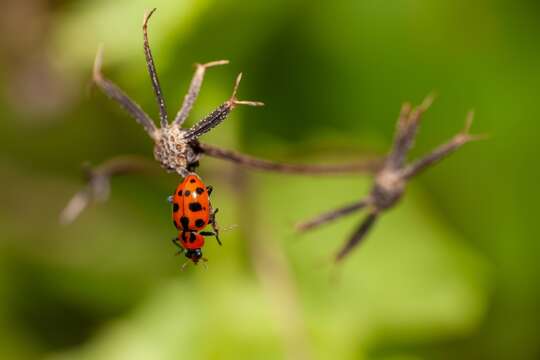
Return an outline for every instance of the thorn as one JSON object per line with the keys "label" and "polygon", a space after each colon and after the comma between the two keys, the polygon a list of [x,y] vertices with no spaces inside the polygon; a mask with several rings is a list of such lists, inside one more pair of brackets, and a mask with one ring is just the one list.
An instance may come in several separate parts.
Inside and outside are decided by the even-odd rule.
{"label": "thorn", "polygon": [[60,224],[65,226],[72,223],[81,213],[89,204],[90,200],[90,195],[84,190],[77,193],[70,199],[68,203],[65,207],[60,214],[59,219]]}
{"label": "thorn", "polygon": [[233,91],[230,101],[232,102],[236,102],[237,99],[236,98],[237,91],[243,75],[242,73],[239,73],[235,81],[235,85]]}
{"label": "thorn", "polygon": [[157,9],[158,8],[153,8],[152,10],[145,12],[143,19],[143,25],[142,25],[144,30],[146,31],[147,25],[150,18]]}
{"label": "thorn", "polygon": [[229,60],[217,60],[219,61],[214,61],[203,64],[195,64],[199,67],[208,68],[221,65],[225,65],[229,64]]}
{"label": "thorn", "polygon": [[471,129],[475,114],[475,110],[470,110],[467,115],[464,128],[461,133],[456,136],[462,140],[460,141],[467,142],[485,140],[491,137],[487,134],[476,134],[474,135],[470,134],[470,129]]}
{"label": "thorn", "polygon": [[474,110],[470,110],[467,115],[463,132],[465,134],[469,134],[472,123],[474,119],[475,112]]}
{"label": "thorn", "polygon": [[234,107],[234,105],[239,105],[258,106],[264,106],[264,102],[252,101],[243,101],[237,100],[236,96],[239,85],[242,78],[243,73],[239,73],[239,75],[237,76],[235,84],[231,98],[229,99],[229,103],[231,107]]}
{"label": "thorn", "polygon": [[431,106],[437,95],[436,94],[433,90],[432,92],[425,97],[421,104],[418,108],[421,112],[424,112],[428,110]]}
{"label": "thorn", "polygon": [[93,67],[93,77],[94,81],[100,80],[102,78],[101,71],[103,55],[103,44],[99,44],[94,62]]}
{"label": "thorn", "polygon": [[266,105],[262,102],[256,101],[240,101],[236,100],[235,99],[234,104],[243,105],[251,106],[255,107],[259,106],[263,106]]}

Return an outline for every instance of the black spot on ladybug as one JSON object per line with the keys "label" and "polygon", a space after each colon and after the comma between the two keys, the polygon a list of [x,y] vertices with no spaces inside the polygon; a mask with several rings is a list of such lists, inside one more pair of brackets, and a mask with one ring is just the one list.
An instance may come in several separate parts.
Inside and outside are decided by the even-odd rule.
{"label": "black spot on ladybug", "polygon": [[179,210],[179,206],[178,203],[174,203],[173,206],[173,212],[177,212]]}
{"label": "black spot on ladybug", "polygon": [[180,223],[181,223],[183,229],[185,230],[189,228],[189,220],[186,216],[182,216],[180,219]]}
{"label": "black spot on ladybug", "polygon": [[201,227],[205,225],[205,224],[204,220],[200,219],[198,219],[195,221],[195,225],[198,227]]}
{"label": "black spot on ladybug", "polygon": [[199,195],[203,193],[204,193],[204,189],[200,187],[197,187],[196,190],[197,194],[199,194]]}
{"label": "black spot on ladybug", "polygon": [[178,228],[178,225],[176,221],[174,220],[173,219],[173,223],[176,228]]}
{"label": "black spot on ladybug", "polygon": [[178,196],[182,196],[182,190],[179,190],[177,193]]}
{"label": "black spot on ladybug", "polygon": [[195,179],[191,179],[190,182],[190,183],[194,183],[197,181]]}
{"label": "black spot on ladybug", "polygon": [[194,212],[197,212],[202,210],[202,205],[198,202],[194,202],[189,204],[189,209]]}
{"label": "black spot on ladybug", "polygon": [[190,236],[189,241],[191,243],[195,242],[196,238],[195,234],[192,232],[190,232]]}
{"label": "black spot on ladybug", "polygon": [[188,190],[186,190],[184,194],[185,196],[189,196],[190,195],[190,191]]}
{"label": "black spot on ladybug", "polygon": [[181,241],[185,243],[187,241],[186,234],[185,232],[182,232],[181,239]]}

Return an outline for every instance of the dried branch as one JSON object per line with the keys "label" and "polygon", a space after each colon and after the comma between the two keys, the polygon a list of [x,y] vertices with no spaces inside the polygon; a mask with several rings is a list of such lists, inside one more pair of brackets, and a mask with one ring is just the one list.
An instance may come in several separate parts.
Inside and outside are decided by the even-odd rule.
{"label": "dried branch", "polygon": [[256,101],[241,101],[236,98],[236,96],[240,82],[242,78],[242,72],[237,76],[231,97],[206,117],[195,124],[189,129],[188,129],[184,135],[184,139],[189,142],[196,139],[218,125],[225,120],[232,110],[236,105],[263,106],[264,103]]}
{"label": "dried branch", "polygon": [[355,212],[365,207],[370,204],[371,200],[368,198],[366,198],[336,210],[331,211],[327,213],[322,214],[308,221],[302,222],[296,225],[296,229],[299,231],[306,231],[332,221],[338,218],[340,218]]}
{"label": "dried branch", "polygon": [[98,202],[104,202],[108,199],[110,192],[110,181],[113,176],[117,176],[135,173],[154,173],[158,169],[154,163],[145,158],[134,156],[119,156],[108,160],[100,165],[93,168],[87,165],[85,167],[86,186],[72,197],[66,206],[62,211],[59,218],[61,224],[68,224],[73,222],[90,204]]}
{"label": "dried branch", "polygon": [[441,160],[448,155],[458,149],[463,145],[469,142],[479,140],[485,139],[486,135],[471,135],[469,132],[472,121],[474,116],[474,112],[470,111],[467,117],[466,125],[463,131],[455,136],[448,142],[438,147],[426,156],[405,167],[402,172],[402,175],[406,180],[417,175],[423,170]]}
{"label": "dried branch", "polygon": [[383,160],[375,158],[370,158],[351,163],[335,164],[294,164],[275,162],[253,157],[217,147],[213,145],[198,143],[195,147],[195,152],[219,159],[226,160],[238,165],[253,169],[285,173],[296,174],[327,175],[349,173],[364,173],[371,174],[377,172],[381,167]]}
{"label": "dried branch", "polygon": [[336,261],[340,261],[355,247],[360,243],[360,241],[364,239],[366,235],[374,224],[379,214],[376,212],[371,212],[361,223],[356,231],[352,234],[350,238],[345,244],[341,250],[337,253],[336,257]]}
{"label": "dried branch", "polygon": [[181,127],[188,116],[197,98],[201,88],[205,73],[206,69],[210,68],[210,67],[228,64],[230,62],[227,60],[218,60],[220,61],[215,61],[204,64],[196,64],[197,67],[189,87],[188,92],[185,96],[182,105],[175,118],[173,122],[174,125]]}
{"label": "dried branch", "polygon": [[93,68],[93,80],[98,87],[109,97],[117,102],[140,124],[141,124],[152,139],[156,139],[157,135],[157,130],[153,121],[144,111],[141,107],[128,96],[115,84],[103,76],[101,71],[103,51],[101,45],[97,52]]}
{"label": "dried branch", "polygon": [[372,174],[377,172],[382,166],[382,159],[369,158],[351,163],[310,165],[280,163],[256,158],[205,144],[198,144],[198,138],[220,124],[237,105],[262,106],[263,102],[239,100],[237,96],[238,87],[242,78],[242,73],[237,76],[231,97],[207,116],[185,131],[181,126],[189,114],[201,88],[206,69],[215,66],[227,64],[226,60],[214,61],[198,65],[182,105],[171,125],[167,124],[167,113],[152,54],[147,34],[148,22],[155,9],[144,15],[143,27],[144,51],[148,70],[160,110],[161,127],[157,128],[153,121],[137,104],[121,91],[119,87],[101,75],[102,51],[98,51],[94,67],[94,81],[107,95],[115,100],[123,107],[143,126],[154,141],[154,157],[166,171],[173,171],[183,176],[192,171],[198,166],[199,157],[203,154],[228,161],[254,169],[286,173],[309,174],[334,174],[358,172]]}
{"label": "dried branch", "polygon": [[414,109],[408,104],[403,105],[397,122],[396,133],[392,149],[383,165],[377,172],[375,176],[375,182],[369,194],[363,199],[349,206],[335,210],[299,224],[296,228],[301,231],[306,231],[359,210],[368,205],[370,210],[368,215],[335,257],[335,261],[340,261],[354,249],[367,234],[380,214],[394,207],[403,195],[408,181],[422,171],[438,162],[458,149],[466,143],[484,138],[482,135],[470,135],[469,131],[473,118],[473,112],[468,114],[464,131],[454,136],[451,140],[435,149],[431,153],[409,165],[405,164],[405,159],[415,140],[418,126],[423,114],[433,102],[433,96],[428,96],[421,105]]}
{"label": "dried branch", "polygon": [[165,103],[154,62],[148,39],[147,28],[148,22],[153,13],[155,12],[156,8],[153,8],[150,12],[146,13],[143,19],[143,38],[144,50],[147,66],[148,72],[150,76],[153,89],[158,103],[160,116],[160,122],[161,128],[167,127],[168,123],[166,106]]}

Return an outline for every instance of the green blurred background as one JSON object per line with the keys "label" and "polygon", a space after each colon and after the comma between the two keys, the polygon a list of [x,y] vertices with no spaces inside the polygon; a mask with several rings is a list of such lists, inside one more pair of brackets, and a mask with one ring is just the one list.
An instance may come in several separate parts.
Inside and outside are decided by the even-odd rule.
{"label": "green blurred background", "polygon": [[[533,137],[540,132],[538,94],[540,79],[540,6],[538,1],[482,0],[309,1],[161,0],[76,1],[4,0],[0,15],[1,45],[0,196],[0,357],[4,359],[424,359],[539,359],[540,306],[538,212],[533,205],[540,203],[538,149]],[[369,190],[370,178],[357,176],[312,177],[241,171],[214,159],[203,159],[199,174],[215,187],[214,204],[219,207],[221,226],[239,225],[222,235],[222,249],[210,240],[204,251],[210,260],[207,272],[201,267],[179,271],[183,258],[174,256],[169,204],[165,201],[180,179],[171,174],[114,178],[110,201],[90,208],[71,226],[59,226],[57,216],[70,197],[82,187],[81,162],[97,164],[117,154],[138,154],[151,158],[152,144],[141,127],[90,83],[91,64],[99,42],[104,44],[104,72],[156,118],[157,111],[145,67],[140,26],[145,9],[158,7],[150,25],[149,35],[170,113],[177,112],[197,62],[229,58],[231,65],[210,69],[190,121],[201,118],[229,96],[236,73],[244,71],[240,98],[265,101],[266,108],[239,108],[203,141],[266,158],[298,162],[348,161],[364,153],[384,153],[389,147],[400,104],[407,99],[417,103],[433,89],[440,95],[425,117],[412,157],[421,155],[458,132],[470,107],[477,111],[473,132],[491,134],[489,141],[471,144],[413,181],[400,205],[384,216],[361,247],[336,269],[329,260],[361,218],[356,215],[302,236],[293,233],[293,223],[362,197]]]}

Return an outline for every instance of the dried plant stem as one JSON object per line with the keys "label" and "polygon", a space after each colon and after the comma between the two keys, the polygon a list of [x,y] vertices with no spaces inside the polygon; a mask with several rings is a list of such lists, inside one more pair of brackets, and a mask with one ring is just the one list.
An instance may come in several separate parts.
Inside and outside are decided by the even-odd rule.
{"label": "dried plant stem", "polygon": [[356,162],[339,164],[292,164],[276,162],[257,158],[229,150],[224,149],[208,144],[200,143],[196,145],[196,151],[208,156],[224,160],[252,169],[268,171],[284,173],[299,174],[322,175],[327,175],[349,173],[362,173],[371,174],[376,172],[381,166],[383,160],[374,158],[362,160]]}
{"label": "dried plant stem", "polygon": [[93,81],[106,95],[114,100],[122,106],[137,122],[143,126],[145,130],[152,139],[157,139],[157,129],[153,121],[143,109],[115,84],[103,76],[101,69],[102,65],[103,49],[99,46],[94,63],[93,72]]}
{"label": "dried plant stem", "polygon": [[374,224],[378,216],[378,212],[371,212],[360,224],[356,231],[352,235],[342,248],[340,249],[335,258],[337,262],[338,261],[342,260],[346,255],[364,239],[366,235]]}
{"label": "dried plant stem", "polygon": [[359,210],[369,205],[369,214],[361,223],[358,228],[350,237],[336,255],[335,260],[339,261],[346,257],[365,237],[374,224],[379,215],[395,206],[405,192],[407,182],[422,171],[435,164],[461,147],[468,142],[484,138],[484,136],[468,134],[473,120],[473,112],[468,113],[465,128],[462,132],[454,136],[451,140],[435,149],[429,154],[409,165],[405,164],[405,159],[415,140],[419,123],[423,114],[429,107],[433,100],[433,96],[428,96],[419,107],[413,108],[407,103],[403,105],[397,122],[393,146],[383,165],[375,174],[375,182],[370,192],[365,198],[345,207],[334,210],[297,225],[298,231],[306,231]]}
{"label": "dried plant stem", "polygon": [[145,54],[148,72],[149,73],[152,85],[156,98],[158,104],[160,117],[160,124],[162,128],[166,127],[168,124],[168,117],[164,98],[162,92],[157,72],[148,39],[148,34],[147,29],[149,20],[156,9],[154,7],[150,12],[146,13],[143,19],[143,36],[144,52]]}
{"label": "dried plant stem", "polygon": [[218,61],[214,61],[204,64],[196,64],[197,67],[189,87],[188,92],[185,96],[182,105],[175,118],[173,124],[179,127],[181,127],[184,122],[187,118],[197,98],[200,91],[206,70],[207,69],[214,66],[224,65],[230,62],[227,60],[220,60]]}
{"label": "dried plant stem", "polygon": [[321,225],[355,212],[370,204],[370,199],[366,198],[336,210],[331,211],[327,213],[322,214],[308,221],[302,222],[296,225],[296,229],[300,231],[306,231],[317,227]]}

